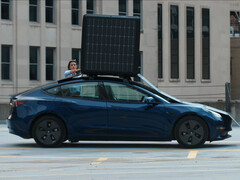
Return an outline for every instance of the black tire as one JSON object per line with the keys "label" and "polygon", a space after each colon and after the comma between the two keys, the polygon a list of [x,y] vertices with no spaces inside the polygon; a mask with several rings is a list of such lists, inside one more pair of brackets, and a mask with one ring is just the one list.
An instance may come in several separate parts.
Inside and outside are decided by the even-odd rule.
{"label": "black tire", "polygon": [[36,143],[41,146],[46,147],[55,147],[59,146],[65,141],[66,137],[66,130],[65,126],[61,120],[56,117],[52,116],[46,116],[39,118],[34,124],[32,130],[33,137]]}
{"label": "black tire", "polygon": [[185,147],[190,148],[195,148],[200,146],[203,145],[208,138],[208,127],[204,121],[200,118],[195,116],[188,116],[183,118],[176,124],[175,131],[175,137],[179,144]]}

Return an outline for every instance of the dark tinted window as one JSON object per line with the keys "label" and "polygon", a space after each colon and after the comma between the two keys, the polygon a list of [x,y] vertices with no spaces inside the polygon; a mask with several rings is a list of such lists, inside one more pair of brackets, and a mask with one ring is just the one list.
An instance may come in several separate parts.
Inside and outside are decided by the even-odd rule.
{"label": "dark tinted window", "polygon": [[126,16],[127,14],[127,0],[119,0],[119,15],[121,15]]}
{"label": "dark tinted window", "polygon": [[1,0],[1,19],[11,20],[10,19],[10,0]]}
{"label": "dark tinted window", "polygon": [[11,78],[10,74],[11,66],[11,46],[6,45],[2,45],[1,50],[1,79],[4,80],[10,80]]}
{"label": "dark tinted window", "polygon": [[192,7],[187,7],[187,79],[194,79],[195,77],[195,66],[195,54],[194,47],[195,49],[194,42],[194,33],[195,35],[194,26],[194,8]]}
{"label": "dark tinted window", "polygon": [[54,0],[47,0],[45,1],[46,9],[46,22],[49,23],[54,23]]}
{"label": "dark tinted window", "polygon": [[171,9],[171,78],[174,79],[178,79],[179,77],[179,21],[178,6],[173,6],[172,4]]}
{"label": "dark tinted window", "polygon": [[79,49],[72,49],[72,59],[75,59],[76,60],[78,64],[78,68],[82,69],[81,68],[81,63],[80,65],[81,60],[80,62],[81,54],[81,50]]}
{"label": "dark tinted window", "polygon": [[30,47],[29,50],[30,55],[29,53],[30,58],[29,61],[29,66],[30,70],[29,72],[30,80],[38,80],[38,74],[39,58],[39,47]]}
{"label": "dark tinted window", "polygon": [[90,14],[94,14],[94,0],[87,0],[87,13]]}
{"label": "dark tinted window", "polygon": [[46,80],[53,80],[54,78],[54,63],[55,57],[54,57],[55,55],[54,54],[55,48],[46,48]]}
{"label": "dark tinted window", "polygon": [[160,4],[158,4],[158,78],[163,78],[163,71],[162,64],[163,66],[162,59],[162,5]]}
{"label": "dark tinted window", "polygon": [[141,22],[140,27],[141,31],[143,29],[142,14],[142,0],[133,0],[133,16],[137,16],[140,17],[140,22],[141,20],[140,24]]}
{"label": "dark tinted window", "polygon": [[210,14],[209,9],[204,9],[206,8],[202,9],[202,79],[210,79]]}
{"label": "dark tinted window", "polygon": [[80,19],[79,21],[80,17],[80,5],[79,0],[72,0],[72,24],[75,25],[79,25],[80,23]]}
{"label": "dark tinted window", "polygon": [[29,0],[29,21],[36,22],[38,22],[38,0]]}

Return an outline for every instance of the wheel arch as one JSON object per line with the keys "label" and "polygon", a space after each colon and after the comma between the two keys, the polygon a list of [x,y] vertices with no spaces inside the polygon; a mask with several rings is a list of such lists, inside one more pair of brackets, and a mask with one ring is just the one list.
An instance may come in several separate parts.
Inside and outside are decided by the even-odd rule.
{"label": "wheel arch", "polygon": [[30,129],[30,136],[33,137],[32,131],[33,129],[33,127],[36,121],[41,118],[45,116],[52,116],[59,119],[63,124],[65,128],[66,132],[66,138],[68,138],[68,131],[65,121],[59,116],[55,114],[51,113],[44,113],[46,114],[42,114],[34,118],[34,119],[31,123],[30,127],[29,131]]}
{"label": "wheel arch", "polygon": [[207,140],[209,140],[210,136],[210,130],[209,125],[200,115],[196,114],[184,114],[184,115],[180,117],[175,121],[171,131],[172,140],[176,140],[175,133],[175,129],[177,124],[180,120],[189,116],[194,116],[200,118],[206,125],[208,129],[208,135]]}

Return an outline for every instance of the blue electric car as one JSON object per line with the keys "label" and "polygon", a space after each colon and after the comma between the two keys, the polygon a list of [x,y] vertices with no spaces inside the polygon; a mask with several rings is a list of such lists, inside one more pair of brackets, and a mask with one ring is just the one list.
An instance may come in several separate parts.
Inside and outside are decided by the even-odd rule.
{"label": "blue electric car", "polygon": [[232,117],[226,112],[202,105],[198,104],[183,102],[164,93],[159,92],[154,89],[140,83],[132,81],[129,79],[109,77],[82,77],[78,78],[68,78],[12,96],[10,100],[11,110],[7,121],[10,133],[17,135],[24,138],[33,138],[39,146],[52,147],[60,146],[64,141],[68,140],[72,142],[76,142],[80,140],[109,141],[168,141],[177,140],[180,145],[190,148],[202,146],[206,141],[211,141],[222,140],[231,136],[227,133],[231,131]]}

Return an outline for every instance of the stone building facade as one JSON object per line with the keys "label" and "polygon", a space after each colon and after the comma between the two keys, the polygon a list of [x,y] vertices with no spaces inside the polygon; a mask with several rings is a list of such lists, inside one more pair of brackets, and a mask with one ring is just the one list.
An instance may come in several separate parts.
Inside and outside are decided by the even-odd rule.
{"label": "stone building facade", "polygon": [[177,1],[167,0],[1,0],[0,15],[1,13],[0,26],[0,104],[7,104],[9,101],[9,95],[16,93],[63,78],[66,68],[68,60],[74,58],[80,60],[81,48],[82,20],[83,15],[87,13],[135,16],[141,16],[141,37],[140,42],[141,63],[140,72],[162,91],[170,94],[182,100],[193,101],[217,101],[225,99],[225,82],[231,82],[230,63],[230,35],[229,31],[230,23],[230,11],[240,11],[240,2],[236,1],[220,1],[215,0],[209,1],[182,0]]}

